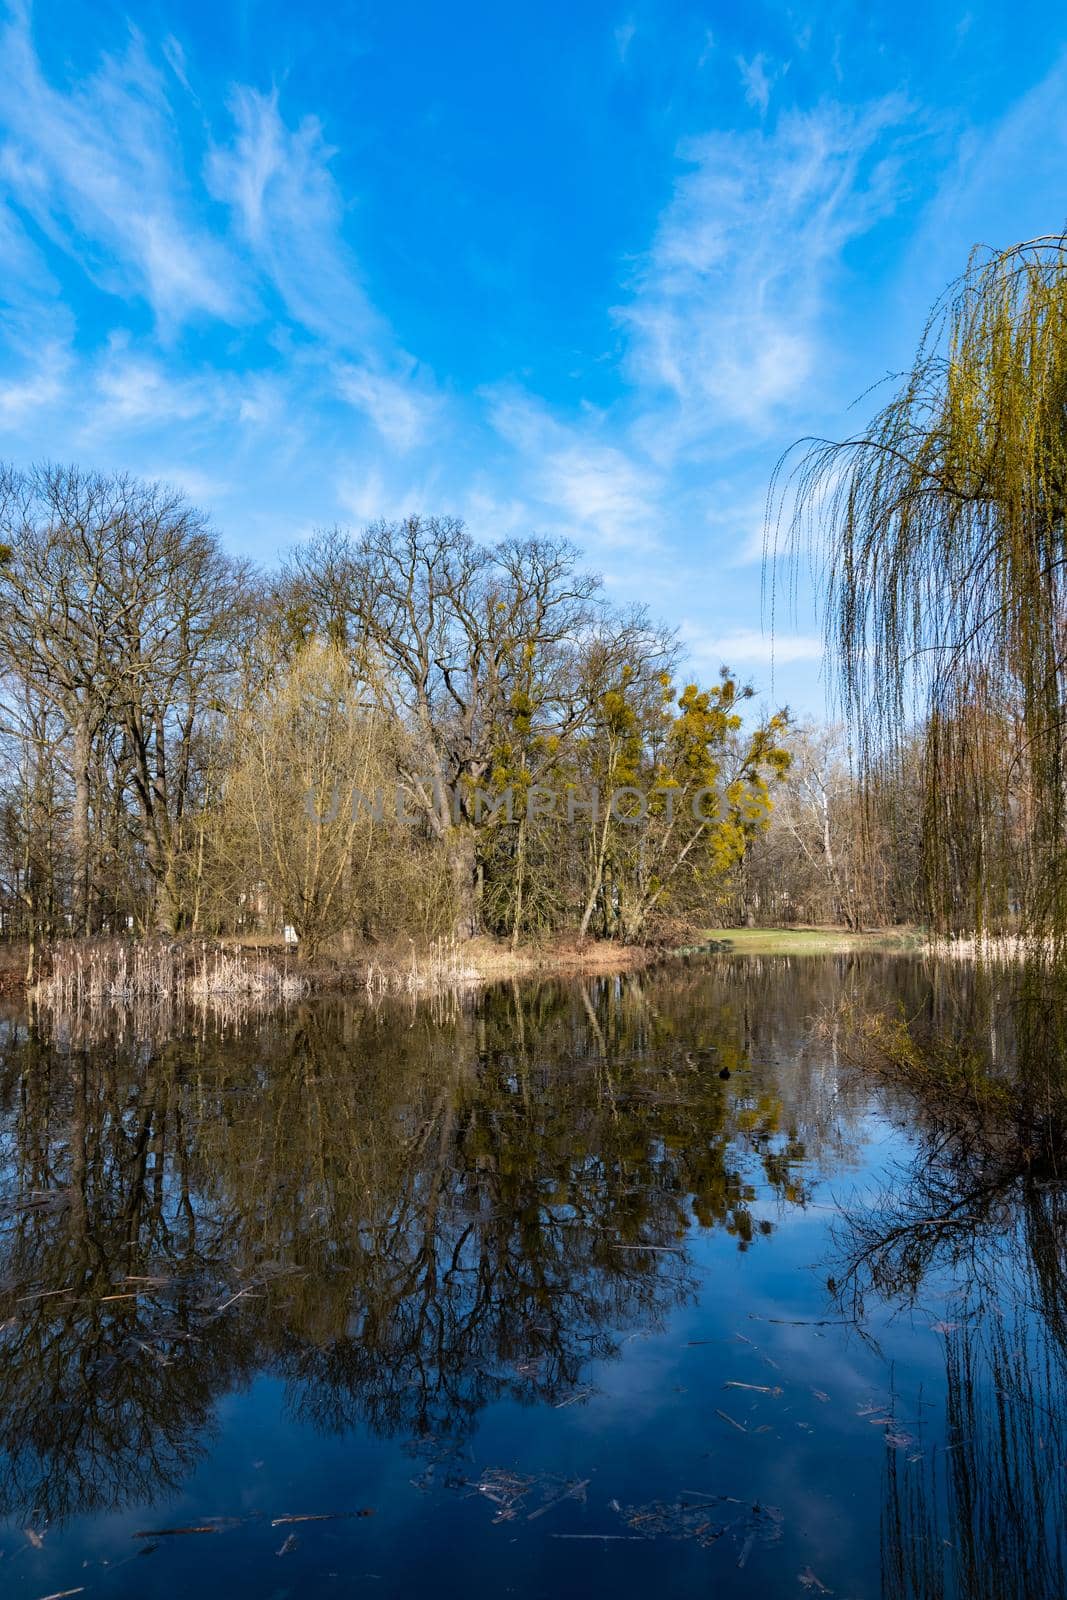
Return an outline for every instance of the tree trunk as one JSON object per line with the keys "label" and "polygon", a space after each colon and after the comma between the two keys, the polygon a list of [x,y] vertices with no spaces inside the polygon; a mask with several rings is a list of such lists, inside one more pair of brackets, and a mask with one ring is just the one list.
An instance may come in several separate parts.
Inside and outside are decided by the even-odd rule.
{"label": "tree trunk", "polygon": [[480,919],[477,891],[477,864],[475,838],[472,830],[463,826],[451,828],[447,837],[453,895],[454,929],[456,937],[464,940],[475,936],[479,930]]}
{"label": "tree trunk", "polygon": [[73,729],[73,769],[74,797],[72,821],[72,839],[74,866],[74,903],[73,932],[85,935],[90,934],[90,776],[92,740],[88,719],[79,713]]}
{"label": "tree trunk", "polygon": [[519,825],[515,867],[515,892],[511,946],[513,951],[517,948],[520,936],[523,911],[523,903],[526,855],[526,820],[524,815]]}
{"label": "tree trunk", "polygon": [[155,932],[165,937],[170,937],[178,931],[180,922],[180,905],[175,878],[175,869],[173,861],[168,861],[161,877],[157,882],[154,909]]}
{"label": "tree trunk", "polygon": [[[603,887],[605,866],[610,826],[610,807],[604,819],[599,839],[596,843],[590,887],[579,928],[579,941],[583,941],[587,936],[590,923]],[[608,931],[607,913],[605,908],[605,937]]]}

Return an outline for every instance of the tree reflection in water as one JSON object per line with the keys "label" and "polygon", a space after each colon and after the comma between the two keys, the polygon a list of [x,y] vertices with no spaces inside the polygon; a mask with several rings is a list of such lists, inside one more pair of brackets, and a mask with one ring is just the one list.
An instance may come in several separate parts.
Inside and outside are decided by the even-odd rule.
{"label": "tree reflection in water", "polygon": [[908,1169],[897,1174],[876,1208],[849,1217],[838,1231],[840,1295],[861,1316],[873,1297],[913,1313],[948,1293],[949,1311],[933,1324],[945,1350],[944,1444],[913,1454],[887,1451],[882,1522],[882,1591],[887,1600],[940,1600],[953,1595],[972,1600],[1059,1600],[1067,1591],[1065,1495],[1067,1452],[1063,1399],[1067,1375],[1067,1194],[1061,1182],[1020,1172],[994,1128],[978,1128],[910,1106],[919,1147]]}
{"label": "tree reflection in water", "polygon": [[[393,1437],[434,1462],[465,1452],[487,1406],[561,1406],[583,1395],[635,1332],[658,1329],[691,1302],[732,1355],[695,1350],[688,1398],[662,1386],[679,1349],[650,1374],[648,1430],[631,1432],[633,1494],[684,1516],[663,1462],[641,1483],[642,1450],[653,1433],[686,1438],[690,1473],[713,1442],[710,1490],[781,1504],[787,1542],[803,1553],[812,1504],[850,1505],[861,1473],[882,1474],[881,1587],[887,1600],[1065,1595],[1063,1493],[1067,1463],[1061,1401],[1067,1376],[1064,1192],[1048,1171],[1019,1174],[1014,1145],[987,1122],[964,1128],[899,1091],[841,1068],[834,1035],[809,1027],[846,989],[859,1005],[896,996],[931,1029],[975,1008],[950,976],[907,963],[751,958],[643,977],[498,989],[463,1001],[375,1009],[330,998],[161,1040],[138,1018],[72,1024],[52,1035],[17,1022],[0,1039],[0,1513],[43,1524],[173,1497],[213,1453],[220,1400],[266,1374],[284,1393],[285,1421],[338,1435]],[[892,1332],[902,1387],[929,1368],[915,1341],[939,1340],[945,1360],[936,1400],[925,1390],[914,1447],[895,1423],[882,1436],[851,1408],[848,1383],[884,1383],[876,1352],[858,1347],[852,1321],[885,1307],[922,1310],[916,1335]],[[840,1593],[869,1593],[873,1529],[854,1508],[844,1530],[783,1565],[776,1593],[792,1593],[818,1547],[817,1580]],[[888,1120],[904,1129],[911,1157],[878,1202],[838,1224],[832,1267],[825,1260],[828,1187],[809,1211],[814,1185],[847,1189],[886,1134]],[[777,1314],[741,1321],[750,1304],[794,1294],[797,1275],[824,1301],[807,1266],[822,1255],[848,1316],[772,1328]],[[726,1293],[704,1277],[708,1247],[751,1253]],[[724,1379],[736,1380],[721,1441],[687,1420],[717,1414]],[[739,1570],[732,1593],[762,1593],[763,1576]],[[1013,1048],[1002,1027],[989,1035],[1002,1071]],[[609,1452],[629,1420],[607,1409]]]}
{"label": "tree reflection in water", "polygon": [[122,1022],[56,1039],[17,1025],[3,1046],[0,1244],[0,1509],[59,1521],[73,1513],[147,1501],[180,1484],[207,1448],[218,1398],[261,1371],[283,1377],[293,1413],[331,1431],[361,1423],[382,1432],[460,1440],[494,1399],[557,1403],[580,1388],[592,1360],[614,1355],[627,1329],[652,1328],[695,1291],[687,1234],[693,1222],[732,1233],[743,1249],[771,1225],[753,1223],[751,1162],[787,1205],[805,1201],[795,1159],[813,1138],[846,1139],[838,1121],[815,1114],[818,1084],[796,1080],[788,1114],[778,1093],[748,1090],[748,1050],[769,1041],[756,972],[710,1006],[704,974],[650,987],[635,979],[496,991],[468,1005],[372,1009],[325,999],[249,1025],[153,1044]]}

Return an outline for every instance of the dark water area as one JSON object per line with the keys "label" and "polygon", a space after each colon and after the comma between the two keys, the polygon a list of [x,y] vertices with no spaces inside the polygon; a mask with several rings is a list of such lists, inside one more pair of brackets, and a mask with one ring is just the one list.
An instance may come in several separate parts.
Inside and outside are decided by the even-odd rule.
{"label": "dark water area", "polygon": [[1067,1592],[1065,1196],[1059,1184],[975,1175],[917,1103],[846,1066],[833,1028],[817,1025],[848,986],[915,1011],[930,1005],[930,972],[899,958],[723,958],[651,975],[497,988],[465,999],[379,1007],[327,998],[226,1026],[199,1020],[161,1043],[138,1018],[42,1028],[11,1018],[0,1036],[0,1592],[13,1600],[51,1596],[573,1596],[1061,1596]]}

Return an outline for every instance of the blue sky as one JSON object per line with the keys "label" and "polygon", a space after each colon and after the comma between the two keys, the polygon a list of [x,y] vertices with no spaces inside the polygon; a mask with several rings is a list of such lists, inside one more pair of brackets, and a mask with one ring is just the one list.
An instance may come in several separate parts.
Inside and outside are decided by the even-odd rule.
{"label": "blue sky", "polygon": [[[524,531],[571,536],[620,601],[639,600],[681,629],[692,668],[709,675],[723,658],[770,692],[770,640],[761,603],[763,506],[770,469],[795,437],[853,429],[872,402],[849,403],[908,359],[931,301],[978,241],[1000,244],[1062,228],[1067,218],[1067,24],[1050,5],[838,4],[487,4],[63,4],[0,6],[0,457],[22,463],[45,457],[168,478],[209,511],[231,548],[268,563],[316,527],[420,511],[458,514],[485,541]],[[795,615],[777,615],[773,694],[809,711],[822,710],[817,627],[803,593]]]}

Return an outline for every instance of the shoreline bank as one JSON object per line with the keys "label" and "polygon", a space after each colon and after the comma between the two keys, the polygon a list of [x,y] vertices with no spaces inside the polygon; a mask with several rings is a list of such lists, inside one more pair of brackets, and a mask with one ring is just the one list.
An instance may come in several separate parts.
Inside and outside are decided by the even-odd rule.
{"label": "shoreline bank", "polygon": [[692,931],[691,942],[680,945],[626,945],[604,940],[560,940],[517,947],[488,938],[437,942],[426,950],[370,949],[346,955],[326,954],[304,965],[278,941],[230,939],[108,939],[64,940],[42,952],[36,985],[27,986],[28,945],[16,941],[0,947],[0,994],[31,994],[46,999],[50,986],[64,984],[104,998],[124,998],[136,993],[161,993],[189,987],[204,993],[234,992],[248,985],[293,987],[303,992],[423,992],[535,977],[617,974],[642,970],[665,961],[701,955],[817,955],[851,953],[923,953],[935,948],[917,929],[892,929],[855,933],[843,928],[705,928]]}

